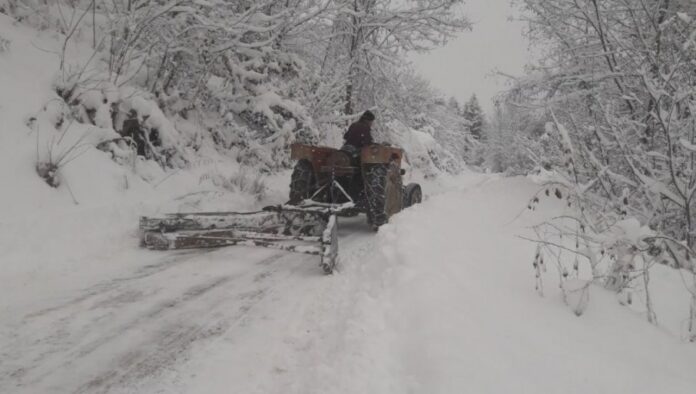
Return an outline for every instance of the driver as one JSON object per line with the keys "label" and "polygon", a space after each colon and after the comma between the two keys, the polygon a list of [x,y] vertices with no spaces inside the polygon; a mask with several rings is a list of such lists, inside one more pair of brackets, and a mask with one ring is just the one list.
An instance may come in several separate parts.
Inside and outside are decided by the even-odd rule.
{"label": "driver", "polygon": [[[351,157],[352,166],[360,166],[360,156],[361,148],[365,146],[375,144],[371,134],[371,128],[376,116],[369,110],[363,113],[358,121],[351,124],[344,136],[345,143],[341,150],[347,152]],[[364,204],[364,189],[361,171],[357,171],[354,175],[349,187],[358,195],[358,204]]]}
{"label": "driver", "polygon": [[376,116],[369,110],[363,113],[358,121],[351,124],[347,131],[344,135],[345,145],[349,145],[355,147],[358,151],[364,146],[373,144],[374,141],[371,135],[371,128]]}

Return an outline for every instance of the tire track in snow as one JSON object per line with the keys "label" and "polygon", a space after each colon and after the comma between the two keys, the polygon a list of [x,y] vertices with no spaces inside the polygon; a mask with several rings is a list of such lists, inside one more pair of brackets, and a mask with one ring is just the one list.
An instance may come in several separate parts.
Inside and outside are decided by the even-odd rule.
{"label": "tire track in snow", "polygon": [[[117,284],[102,291],[103,285],[92,286],[82,295],[65,304],[40,314],[32,313],[25,323],[39,319],[51,322],[51,332],[31,331],[9,349],[3,350],[4,367],[0,365],[0,390],[26,388],[28,392],[36,392],[32,387],[42,386],[46,381],[66,379],[70,369],[80,370],[80,365],[89,365],[90,359],[97,357],[119,342],[125,342],[125,351],[117,352],[116,362],[106,371],[98,372],[79,387],[79,392],[104,392],[157,373],[183,359],[186,353],[195,342],[218,335],[240,320],[265,296],[267,289],[265,282],[272,277],[274,270],[273,264],[286,254],[277,253],[255,263],[253,267],[262,267],[261,272],[253,269],[234,274],[218,276],[182,289],[181,292],[156,303],[134,317],[104,329],[102,320],[119,319],[119,312],[126,312],[154,293],[146,288],[145,279],[168,270],[166,261],[145,267],[131,276],[107,282]],[[97,314],[77,330],[70,330],[68,324],[72,319],[90,312]],[[240,282],[245,277],[250,277],[245,286],[229,294],[223,289],[232,282]],[[221,307],[230,301],[239,306],[234,313]],[[143,331],[147,333],[134,343],[127,339]],[[34,346],[42,349],[26,357],[25,352]],[[175,259],[179,264],[187,261],[188,255]],[[29,327],[23,325],[17,328],[19,332]]]}
{"label": "tire track in snow", "polygon": [[[200,255],[189,251],[182,253],[178,253],[162,258],[159,262],[147,265],[139,269],[132,275],[113,279],[99,283],[88,288],[80,295],[64,303],[27,314],[23,320],[28,321],[55,312],[69,308],[115,289],[123,282],[129,282],[151,276],[172,268],[182,263],[184,263],[192,257]],[[212,250],[204,250],[204,254]]]}
{"label": "tire track in snow", "polygon": [[[218,313],[221,305],[226,304],[230,301],[226,296],[206,304],[211,308],[207,314],[184,317],[180,316],[177,321],[158,331],[153,335],[154,343],[148,343],[145,350],[139,348],[128,351],[113,363],[115,367],[93,378],[76,390],[76,393],[94,393],[107,392],[114,388],[137,385],[142,380],[153,377],[173,364],[182,362],[188,359],[188,353],[193,345],[200,341],[216,337],[227,331],[234,323],[242,320],[256,304],[262,301],[266,294],[267,288],[240,294],[235,301],[241,302],[234,316],[226,316]],[[202,323],[192,324],[184,320],[195,319]]]}
{"label": "tire track in snow", "polygon": [[[132,275],[105,281],[89,287],[81,292],[81,294],[63,303],[26,314],[19,323],[9,329],[3,342],[14,345],[7,345],[0,353],[0,384],[4,375],[14,378],[21,378],[27,374],[29,367],[22,366],[8,373],[3,370],[2,366],[12,360],[20,359],[26,348],[35,345],[49,345],[49,349],[38,353],[31,364],[36,363],[61,350],[55,346],[70,341],[71,336],[79,338],[86,334],[85,330],[90,327],[74,332],[69,326],[70,322],[78,320],[80,315],[84,314],[86,309],[91,311],[105,307],[117,307],[123,304],[133,303],[142,299],[145,294],[143,291],[126,288],[133,282],[165,271],[185,262],[195,254],[189,252],[175,254],[161,259],[157,263],[146,265],[139,269]],[[44,326],[51,326],[50,332],[46,332],[41,330]],[[100,320],[106,317],[102,315],[95,318]],[[91,302],[91,306],[82,306]]]}
{"label": "tire track in snow", "polygon": [[[300,330],[277,348],[296,354],[290,357],[305,365],[305,353],[313,347],[313,340],[304,341],[305,327],[315,329],[320,323],[316,310],[324,310],[321,304],[341,296],[333,293],[330,277],[298,290],[297,284],[305,283],[306,274],[321,276],[314,258],[288,257],[288,265],[278,266],[277,261],[293,254],[277,253],[244,266],[241,272],[230,274],[220,268],[222,259],[230,265],[238,265],[239,255],[246,261],[246,250],[227,257],[213,255],[203,262],[196,258],[207,254],[198,251],[166,258],[141,268],[126,276],[90,286],[81,294],[67,302],[29,314],[13,330],[18,341],[2,352],[5,362],[0,362],[0,391],[40,392],[44,389],[53,391],[90,393],[119,391],[136,392],[154,382],[155,387],[163,374],[175,383],[185,372],[176,367],[188,360],[195,351],[194,347],[227,333],[227,339],[245,337],[252,329],[265,329],[264,314],[280,305],[287,305],[314,319],[310,324],[300,321],[301,317],[289,315],[287,323]],[[360,219],[342,221],[341,242],[342,264],[350,263],[373,250],[372,233]],[[224,273],[211,276],[186,278],[181,287],[181,274],[195,272],[208,273],[209,264],[218,264],[216,270]],[[263,301],[265,306],[258,312],[251,313]],[[338,276],[347,267],[339,266]]]}

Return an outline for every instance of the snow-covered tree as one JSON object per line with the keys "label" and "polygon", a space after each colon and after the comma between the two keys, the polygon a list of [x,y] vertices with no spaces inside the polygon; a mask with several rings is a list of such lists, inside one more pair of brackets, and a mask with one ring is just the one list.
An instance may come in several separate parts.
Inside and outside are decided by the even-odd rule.
{"label": "snow-covered tree", "polygon": [[459,114],[462,112],[462,108],[458,101],[455,97],[450,97],[447,103],[447,104],[451,110],[455,113]]}
{"label": "snow-covered tree", "polygon": [[[619,276],[630,277],[636,255],[648,265],[657,262],[666,262],[695,271],[693,259],[696,237],[693,200],[696,195],[695,139],[696,79],[693,69],[696,59],[696,4],[690,1],[666,0],[593,0],[589,1],[555,0],[522,0],[531,39],[545,51],[543,59],[527,76],[515,82],[516,105],[543,112],[548,122],[545,129],[558,143],[541,152],[554,170],[564,191],[559,193],[578,209],[576,220],[582,225],[582,237],[594,245],[580,254],[590,261],[598,261],[597,250],[609,250],[615,259],[606,283],[621,283]],[[616,228],[630,218],[654,233],[636,238],[616,237]],[[690,334],[696,340],[696,314],[692,314]],[[696,293],[692,308],[696,311]]]}
{"label": "snow-covered tree", "polygon": [[544,157],[531,157],[535,152],[539,152],[541,147],[537,146],[550,137],[543,130],[543,121],[542,123],[542,133],[538,129],[539,122],[538,113],[531,113],[526,110],[516,107],[507,101],[500,101],[496,105],[492,119],[486,131],[485,152],[485,166],[494,172],[502,172],[513,175],[525,174],[537,166],[543,167],[547,165]]}
{"label": "snow-covered tree", "polygon": [[331,32],[327,41],[327,55],[323,70],[327,75],[332,75],[335,80],[343,81],[343,112],[351,115],[359,108],[368,108],[377,104],[384,90],[389,88],[394,82],[392,70],[400,65],[402,54],[409,51],[423,51],[444,43],[455,33],[469,27],[469,23],[463,16],[457,7],[462,2],[458,0],[424,0],[395,2],[388,0],[336,0],[337,8],[331,27]]}
{"label": "snow-covered tree", "polygon": [[[136,140],[140,150],[166,166],[186,164],[182,149],[200,149],[201,139],[212,141],[215,148],[239,161],[270,171],[289,166],[288,147],[292,142],[337,143],[347,123],[355,118],[353,113],[372,107],[383,124],[396,119],[412,125],[414,114],[422,112],[418,83],[404,83],[412,74],[405,60],[405,52],[426,50],[441,44],[468,25],[459,8],[462,0],[412,0],[397,2],[385,0],[236,0],[116,0],[104,2],[89,0],[0,0],[3,10],[17,19],[44,29],[54,28],[65,36],[65,45],[56,92],[80,114],[81,121],[108,126],[125,135],[124,122],[139,135]],[[84,63],[76,64],[68,49],[72,43],[88,41],[95,54]],[[158,111],[171,121],[170,126],[154,125],[152,114]],[[184,123],[203,124],[205,132],[178,131]]]}
{"label": "snow-covered tree", "polygon": [[462,115],[469,123],[468,128],[471,135],[478,140],[481,140],[484,136],[485,116],[480,106],[476,95],[474,93],[469,100],[464,105],[462,111]]}

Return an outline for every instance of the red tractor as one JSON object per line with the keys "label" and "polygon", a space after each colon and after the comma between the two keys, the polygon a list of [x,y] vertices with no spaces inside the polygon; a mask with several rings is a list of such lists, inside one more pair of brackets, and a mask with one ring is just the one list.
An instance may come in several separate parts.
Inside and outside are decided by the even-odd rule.
{"label": "red tractor", "polygon": [[300,144],[293,144],[291,148],[291,158],[297,161],[291,176],[289,205],[301,205],[312,203],[326,203],[335,206],[342,204],[347,207],[339,211],[346,216],[365,213],[369,225],[374,229],[388,222],[391,216],[412,205],[422,201],[421,187],[414,182],[404,186],[402,177],[406,171],[400,167],[405,155],[403,149],[382,145],[368,145],[358,151]]}

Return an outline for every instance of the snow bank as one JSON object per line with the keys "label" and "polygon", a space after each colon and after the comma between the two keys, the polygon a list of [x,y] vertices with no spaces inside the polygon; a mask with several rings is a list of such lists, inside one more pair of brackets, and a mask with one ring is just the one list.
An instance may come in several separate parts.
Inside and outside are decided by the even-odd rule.
{"label": "snow bank", "polygon": [[[538,187],[523,178],[494,178],[470,174],[458,179],[461,190],[432,197],[425,203],[403,212],[381,230],[367,250],[376,247],[375,252],[360,252],[344,257],[339,281],[332,289],[337,295],[324,301],[349,311],[340,313],[342,323],[314,333],[314,348],[325,349],[327,356],[315,350],[311,377],[304,385],[291,386],[289,392],[318,393],[378,392],[383,393],[461,393],[549,393],[553,392],[578,393],[652,392],[691,393],[696,382],[691,366],[696,362],[696,350],[673,332],[675,315],[685,317],[686,298],[676,290],[662,294],[664,326],[656,327],[646,323],[641,315],[619,304],[612,293],[582,281],[566,282],[568,297],[565,301],[553,275],[545,275],[547,295],[541,299],[534,290],[532,261],[535,245],[516,237],[544,217],[559,214],[562,204],[517,217]],[[660,287],[678,286],[677,279],[659,274]]]}

